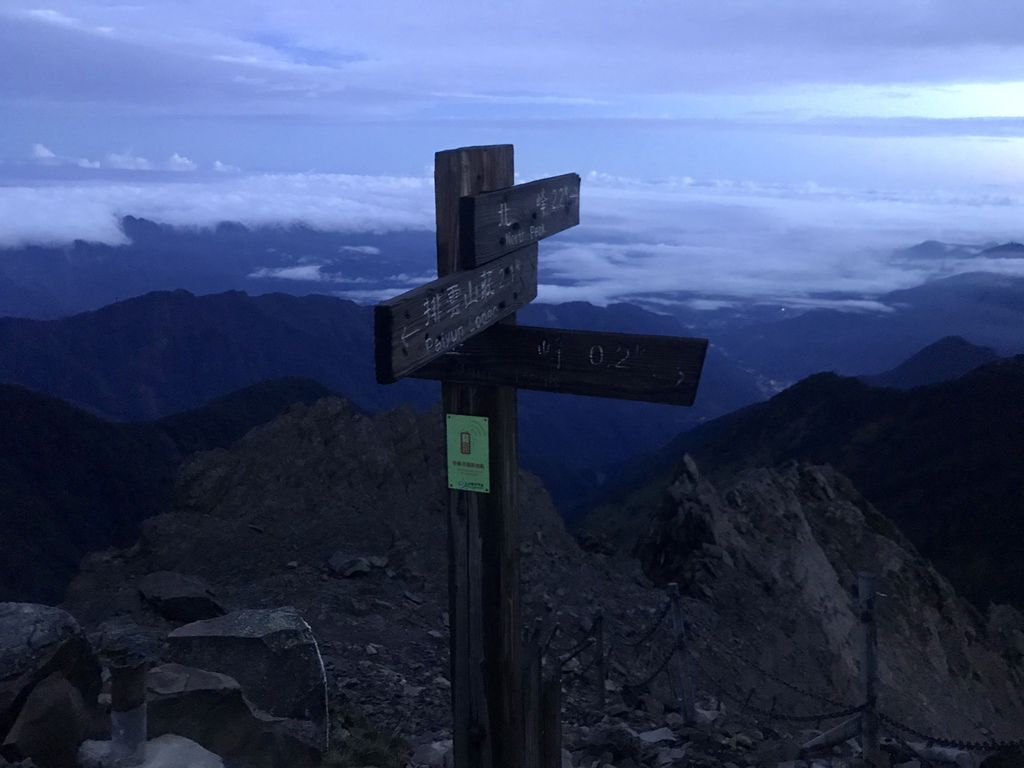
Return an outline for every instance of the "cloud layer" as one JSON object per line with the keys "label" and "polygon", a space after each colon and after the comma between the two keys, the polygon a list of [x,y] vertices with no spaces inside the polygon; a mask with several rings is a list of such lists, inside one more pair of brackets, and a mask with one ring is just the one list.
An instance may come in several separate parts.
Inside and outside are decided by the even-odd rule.
{"label": "cloud layer", "polygon": [[[583,178],[581,226],[545,242],[542,250],[541,299],[549,301],[586,300],[604,304],[615,300],[684,301],[700,309],[735,301],[777,302],[793,306],[826,305],[858,310],[880,310],[873,298],[890,290],[916,285],[931,277],[981,270],[1024,275],[1024,259],[980,257],[959,249],[911,260],[892,251],[927,239],[976,244],[1022,238],[1024,200],[1002,192],[915,194],[688,178],[651,182],[591,173]],[[433,190],[430,178],[308,174],[264,175],[236,174],[165,174],[163,179],[128,183],[85,181],[0,187],[0,245],[11,246],[32,242],[65,243],[77,238],[116,244],[125,242],[118,219],[131,214],[179,226],[211,226],[228,219],[252,226],[300,222],[322,229],[358,232],[432,229]],[[261,276],[303,281],[337,282],[315,264]],[[379,289],[345,286],[352,298],[377,299]],[[374,247],[347,246],[348,259],[374,258]],[[426,275],[433,267],[428,253],[422,263],[408,268]]]}

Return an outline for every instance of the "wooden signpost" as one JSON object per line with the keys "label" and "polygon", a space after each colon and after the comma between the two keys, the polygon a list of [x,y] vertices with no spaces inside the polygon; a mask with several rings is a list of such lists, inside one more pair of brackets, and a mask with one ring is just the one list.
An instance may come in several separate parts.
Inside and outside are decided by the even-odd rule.
{"label": "wooden signpost", "polygon": [[525,326],[498,326],[439,357],[435,361],[412,372],[413,377],[473,384],[505,384],[520,388],[690,406],[694,401],[707,347],[707,339],[551,329]]}
{"label": "wooden signpost", "polygon": [[467,268],[487,263],[503,254],[575,226],[579,223],[579,200],[580,178],[577,174],[567,174],[511,187],[499,191],[462,198],[460,202],[462,264]]}
{"label": "wooden signpost", "polygon": [[[574,173],[514,186],[513,146],[495,145],[443,151],[434,155],[438,279],[375,307],[376,368],[378,381],[388,384],[404,376],[441,380],[444,414],[463,418],[446,418],[449,466],[464,476],[449,478],[448,533],[451,672],[455,768],[519,768],[536,765],[540,754],[527,736],[538,731],[529,725],[523,707],[517,478],[516,390],[520,388],[686,405],[694,402],[708,342],[704,339],[536,328],[515,325],[515,311],[537,297],[538,241],[579,223],[580,178]],[[488,442],[486,456],[479,454],[481,438]]]}
{"label": "wooden signpost", "polygon": [[506,254],[491,263],[471,270],[454,273],[375,306],[376,377],[382,383],[391,383],[474,336],[533,300],[537,293],[537,246],[533,245]]}

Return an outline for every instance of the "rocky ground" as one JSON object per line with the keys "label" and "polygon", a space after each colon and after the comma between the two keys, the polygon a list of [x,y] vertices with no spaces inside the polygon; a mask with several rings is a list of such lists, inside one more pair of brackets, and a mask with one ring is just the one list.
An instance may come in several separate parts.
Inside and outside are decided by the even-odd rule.
{"label": "rocky ground", "polygon": [[[1024,619],[1010,608],[993,608],[984,616],[968,605],[844,479],[827,468],[799,466],[749,471],[716,489],[687,460],[669,487],[650,487],[588,516],[578,543],[565,529],[538,481],[521,475],[523,623],[557,627],[548,656],[567,656],[590,635],[594,616],[602,613],[609,656],[604,709],[597,709],[596,659],[590,646],[563,665],[565,758],[577,766],[799,766],[799,745],[836,722],[808,718],[859,703],[859,622],[855,594],[858,569],[877,570],[881,709],[892,717],[941,736],[981,741],[1024,737]],[[85,560],[64,606],[97,647],[113,622],[156,640],[148,693],[165,722],[212,751],[251,760],[254,748],[312,764],[329,744],[323,759],[334,766],[441,764],[450,738],[443,447],[439,415],[401,410],[370,417],[336,398],[297,408],[249,434],[230,449],[200,454],[180,473],[175,512],[148,520],[135,547],[93,554]],[[697,723],[685,724],[670,678],[675,666],[652,677],[674,642],[670,616],[660,623],[668,582],[678,582],[687,630],[687,661],[696,686]],[[232,732],[246,733],[249,745],[229,744],[196,721],[201,711],[231,712]],[[858,750],[850,742],[822,756],[817,765],[856,765]],[[993,761],[993,749],[970,756],[935,751],[930,759]],[[887,746],[897,763],[916,759],[904,744],[892,739]],[[101,708],[86,735],[110,738]],[[321,690],[331,703],[326,720],[314,705]],[[93,694],[94,679],[80,690],[84,702]],[[252,663],[230,669],[239,656]]]}

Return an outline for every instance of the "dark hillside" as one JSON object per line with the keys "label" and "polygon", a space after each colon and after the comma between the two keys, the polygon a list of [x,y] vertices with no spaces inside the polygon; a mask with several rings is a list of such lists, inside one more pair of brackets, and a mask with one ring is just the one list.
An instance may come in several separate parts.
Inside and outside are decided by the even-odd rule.
{"label": "dark hillside", "polygon": [[0,511],[3,535],[0,563],[0,600],[42,599],[55,602],[86,551],[129,541],[139,520],[164,510],[177,455],[174,445],[154,427],[112,424],[57,400],[18,387],[0,386]]}
{"label": "dark hillside", "polygon": [[862,377],[867,383],[878,386],[906,389],[955,379],[978,367],[998,360],[1000,356],[991,348],[976,345],[959,336],[948,336],[926,347],[893,369],[876,375]]}
{"label": "dark hillside", "polygon": [[[269,379],[297,376],[315,382],[368,411],[384,410],[403,403],[426,408],[438,401],[437,383],[409,379],[385,387],[377,384],[374,377],[372,308],[329,296],[249,295],[237,292],[203,296],[176,291],[152,293],[91,312],[51,321],[0,318],[0,381],[41,391],[108,418],[127,421],[156,419],[198,407],[210,400]],[[525,466],[539,473],[563,509],[576,495],[593,492],[606,468],[657,449],[681,431],[764,397],[753,377],[712,346],[706,362],[704,375],[694,408],[526,392],[520,397],[521,453]],[[598,330],[691,335],[676,319],[623,304],[600,308],[582,302],[560,305],[531,305],[519,315],[522,323]]]}
{"label": "dark hillside", "polygon": [[300,377],[315,380],[366,408],[385,408],[407,400],[423,405],[435,398],[436,386],[411,380],[387,388],[376,385],[372,365],[372,327],[369,308],[327,296],[295,297],[277,293],[254,297],[238,292],[197,297],[183,290],[148,294],[83,314],[52,321],[34,321],[10,318],[0,319],[0,381],[17,384],[58,397],[109,418],[121,420],[154,419],[196,407],[212,399],[265,380],[284,377]]}
{"label": "dark hillside", "polygon": [[1024,355],[984,366],[954,381],[903,391],[873,388],[859,381],[825,373],[810,377],[769,400],[709,423],[680,437],[665,454],[666,459],[692,450],[713,473],[723,475],[745,467],[773,465],[793,459],[831,464],[851,478],[868,499],[900,526],[913,543],[970,598],[983,607],[990,600],[1024,604],[1024,562],[1019,553],[1024,529]]}
{"label": "dark hillside", "polygon": [[262,382],[214,400],[199,408],[169,416],[156,423],[159,428],[170,437],[182,454],[231,445],[254,426],[272,420],[296,403],[311,404],[333,393],[314,381],[295,378],[286,378]]}
{"label": "dark hillside", "polygon": [[294,403],[313,403],[327,393],[313,382],[295,379],[267,382],[229,395],[198,409],[156,422],[137,424],[111,423],[53,398],[18,387],[0,385],[0,530],[0,600],[31,600],[58,601],[85,552],[124,544],[136,537],[139,521],[167,510],[177,465],[195,451],[229,446],[255,426],[275,418]]}

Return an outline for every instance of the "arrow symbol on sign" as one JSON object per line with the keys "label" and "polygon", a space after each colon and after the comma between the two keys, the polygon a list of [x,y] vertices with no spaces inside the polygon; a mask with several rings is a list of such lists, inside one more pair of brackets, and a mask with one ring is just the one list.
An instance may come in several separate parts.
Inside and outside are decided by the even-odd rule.
{"label": "arrow symbol on sign", "polygon": [[679,386],[684,383],[685,379],[685,375],[682,369],[677,369],[678,378],[674,386],[678,387]]}
{"label": "arrow symbol on sign", "polygon": [[407,326],[403,326],[402,332],[400,337],[403,345],[403,349],[408,350],[409,346],[407,340],[415,335],[415,331],[411,333],[407,333]]}

